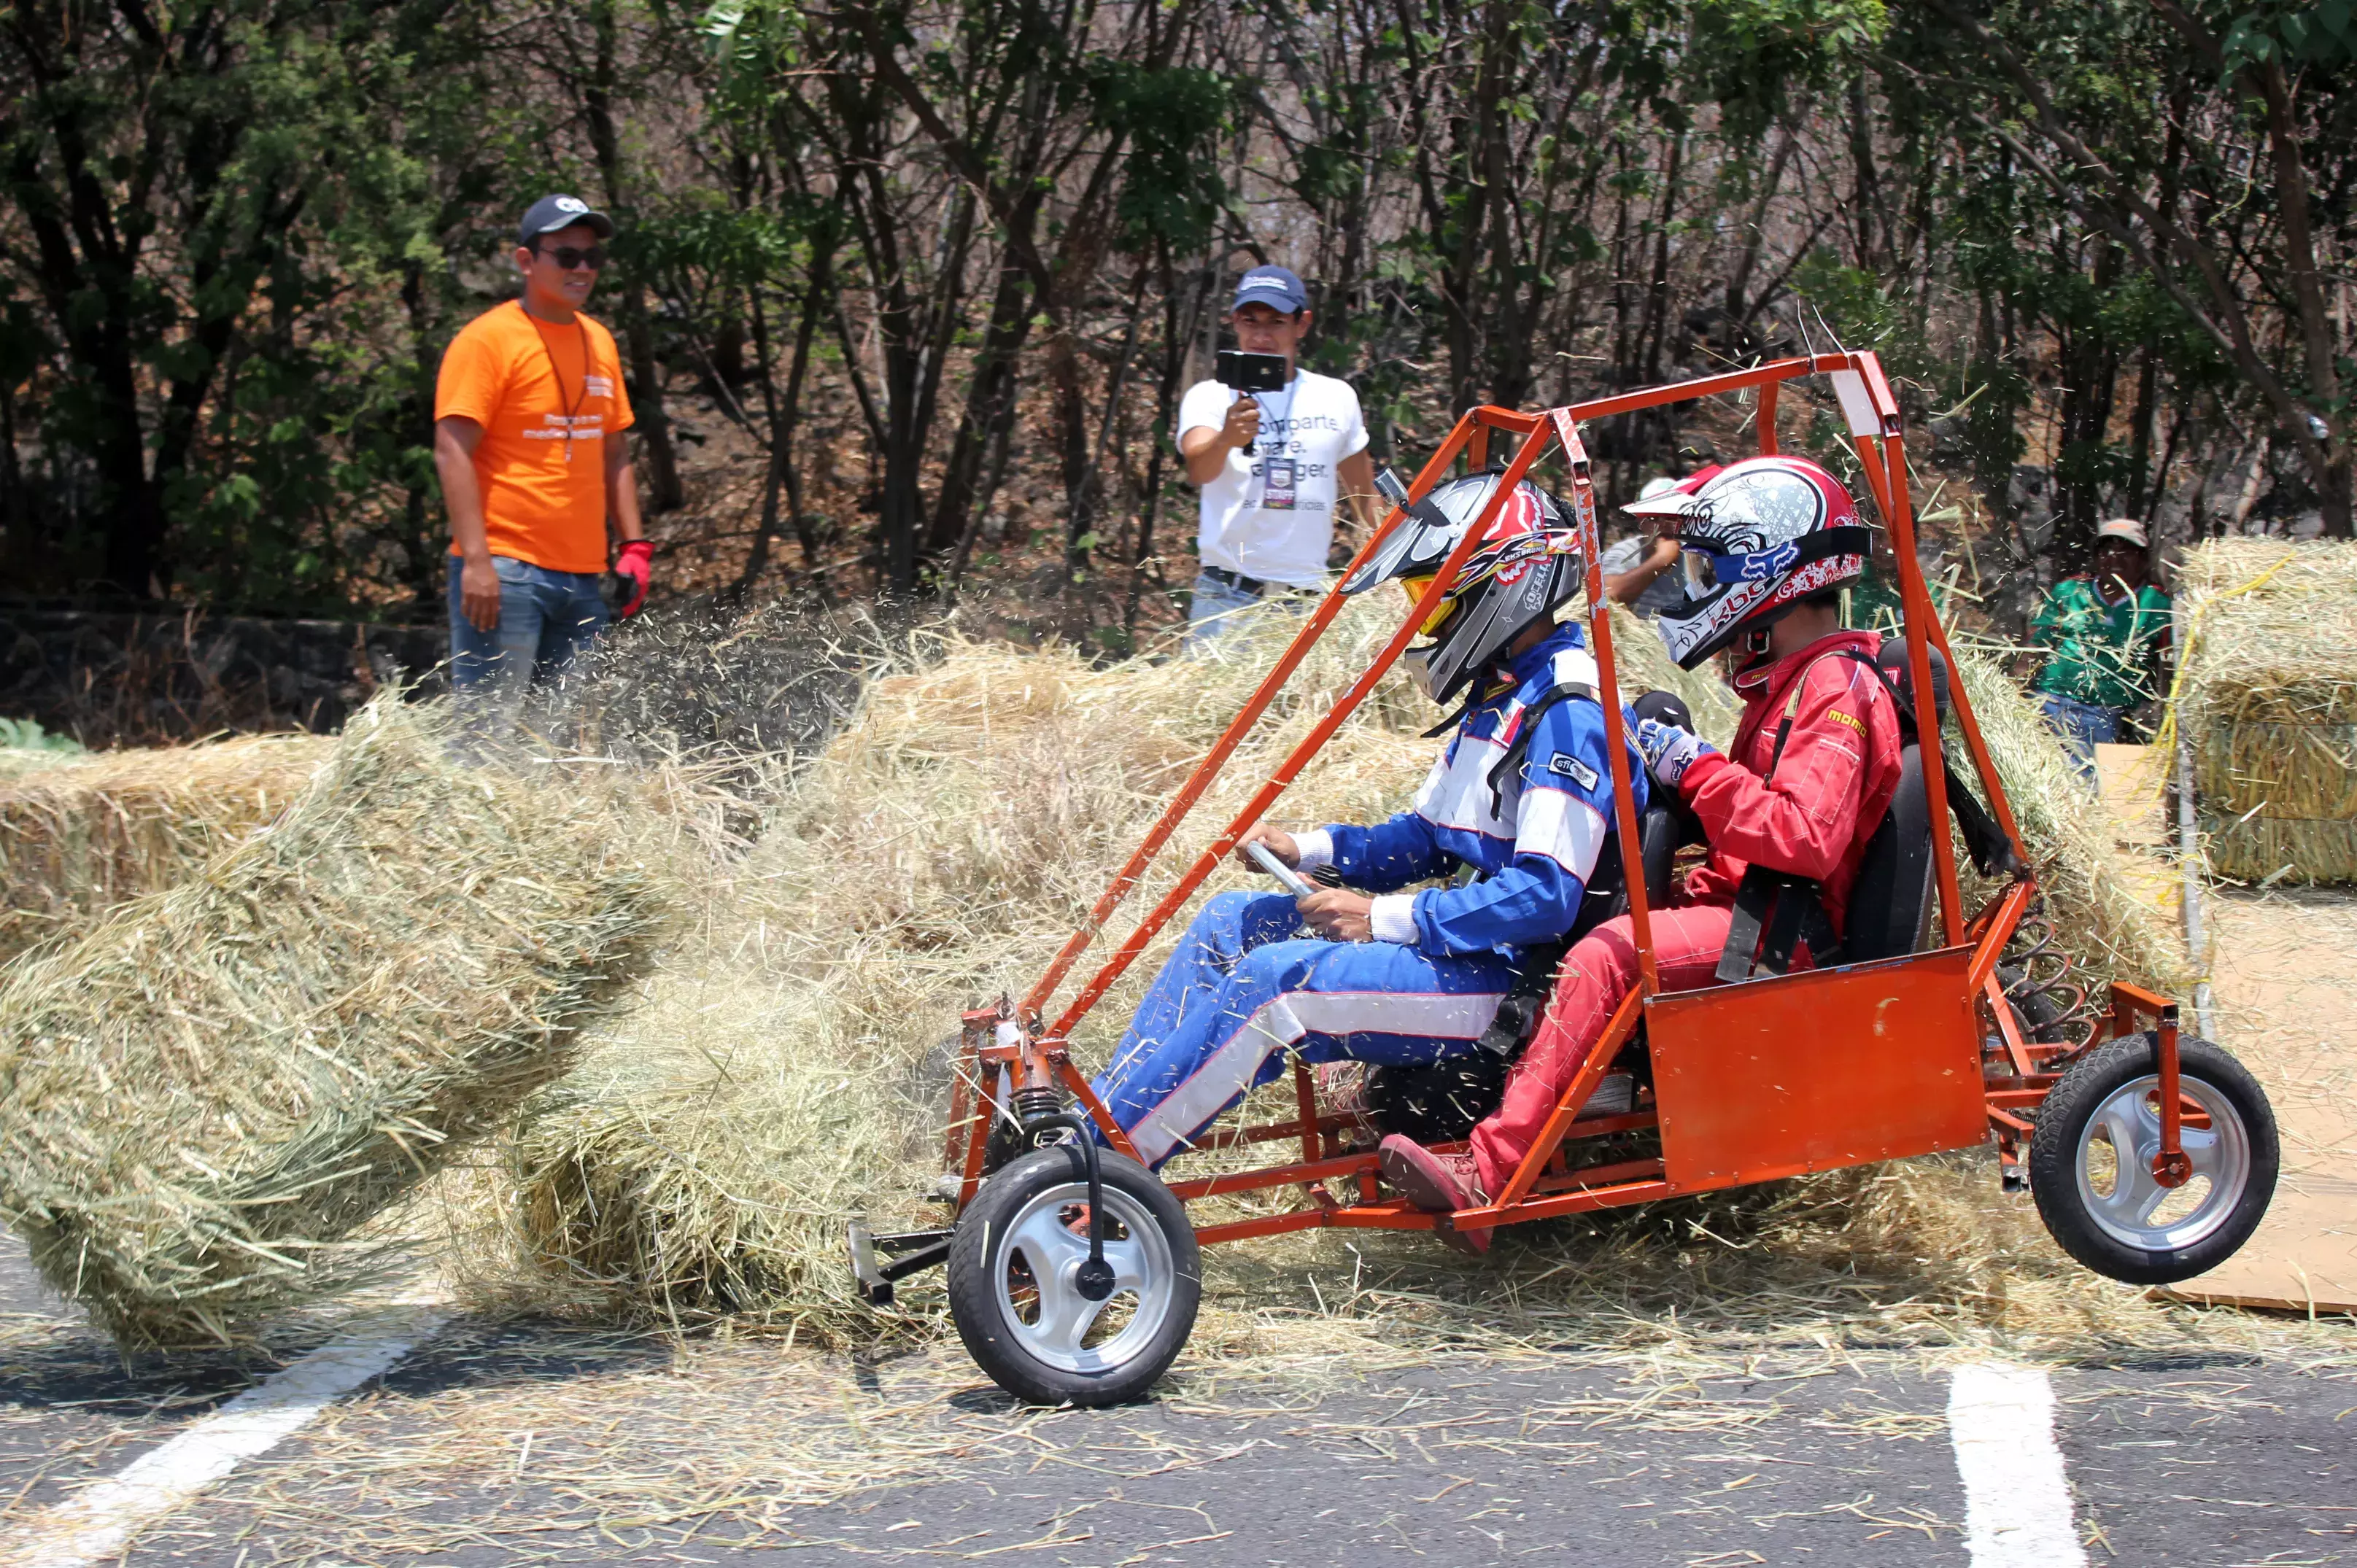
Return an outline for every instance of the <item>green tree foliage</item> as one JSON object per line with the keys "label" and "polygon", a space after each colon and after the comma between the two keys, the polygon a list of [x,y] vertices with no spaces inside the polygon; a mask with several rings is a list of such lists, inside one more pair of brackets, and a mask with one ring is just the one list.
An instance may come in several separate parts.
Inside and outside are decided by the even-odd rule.
{"label": "green tree foliage", "polygon": [[[0,528],[20,587],[242,607],[435,612],[446,540],[427,450],[435,365],[456,328],[512,287],[510,224],[533,196],[572,188],[623,220],[596,306],[625,344],[643,481],[658,511],[690,494],[680,466],[719,421],[749,444],[759,485],[709,488],[688,526],[730,540],[736,587],[931,593],[999,557],[1016,490],[1080,600],[1119,575],[1126,599],[1075,612],[1123,626],[1189,570],[1169,535],[1189,500],[1171,454],[1177,402],[1215,343],[1225,289],[1254,259],[1285,260],[1313,281],[1312,363],[1357,383],[1383,451],[1471,402],[1553,403],[1838,341],[1877,348],[1999,516],[2045,497],[2065,556],[2104,516],[2128,510],[2186,531],[2318,516],[2349,532],[2357,120],[2357,0],[875,0],[828,9],[788,0],[23,0],[0,6]],[[1650,415],[1593,431],[1609,495],[1678,461],[1691,433]]]}
{"label": "green tree foliage", "polygon": [[1881,0],[1700,0],[1692,7],[1688,48],[1697,82],[1718,103],[1727,133],[1736,139],[1763,135],[1770,125],[1792,118],[1799,102],[1840,90],[1857,74],[1887,31],[1888,18]]}
{"label": "green tree foliage", "polygon": [[2084,498],[2122,478],[2133,493],[2144,481],[2106,452],[2115,379],[2132,352],[2154,365],[2165,347],[2198,339],[2207,351],[2184,368],[2197,385],[2206,362],[2231,366],[2240,398],[2263,407],[2272,440],[2298,454],[2329,532],[2348,537],[2352,524],[2348,389],[2349,189],[2357,105],[2348,7],[2168,0],[2133,8],[2101,0],[1978,5],[1968,0],[1932,0],[1898,54],[1910,76],[1956,126],[2039,193],[2019,199],[2071,231],[2067,250],[2016,293],[2054,322],[2078,399],[2063,417],[2063,466]]}
{"label": "green tree foliage", "polygon": [[1114,207],[1125,249],[1138,252],[1160,246],[1183,253],[1197,251],[1209,242],[1226,204],[1227,188],[1214,157],[1218,135],[1228,127],[1229,85],[1212,71],[1197,67],[1139,68],[1123,60],[1098,61],[1092,71],[1096,124],[1128,148],[1121,171],[1122,188]]}
{"label": "green tree foliage", "polygon": [[12,525],[14,554],[54,549],[72,576],[136,596],[173,588],[227,602],[314,603],[340,598],[350,579],[377,568],[379,542],[339,525],[354,499],[425,484],[418,392],[436,350],[426,292],[442,293],[451,199],[491,196],[499,182],[460,138],[459,127],[481,113],[470,85],[468,8],[436,0],[295,5],[243,0],[217,5],[19,4],[0,18],[0,143],[8,221],[0,230],[0,350],[21,420],[38,433],[40,472]]}

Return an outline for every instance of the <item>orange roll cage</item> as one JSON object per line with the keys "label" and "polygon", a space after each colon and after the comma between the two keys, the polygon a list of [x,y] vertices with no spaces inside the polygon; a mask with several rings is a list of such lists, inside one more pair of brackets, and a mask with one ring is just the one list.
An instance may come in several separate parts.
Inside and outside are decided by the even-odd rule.
{"label": "orange roll cage", "polygon": [[[1072,1031],[1390,671],[1492,527],[1507,494],[1544,458],[1561,457],[1587,569],[1589,627],[1615,799],[1617,834],[1641,975],[1495,1201],[1454,1216],[1426,1213],[1378,1194],[1375,1155],[1346,1151],[1336,1136],[1347,1119],[1319,1112],[1308,1068],[1296,1058],[1294,1120],[1213,1131],[1200,1148],[1294,1142],[1298,1158],[1263,1168],[1168,1182],[1182,1201],[1289,1186],[1305,1189],[1303,1208],[1197,1228],[1205,1243],[1314,1228],[1485,1228],[1996,1140],[2007,1172],[2016,1170],[2033,1109],[2057,1080],[2056,1059],[2078,1047],[2026,1042],[2000,986],[1998,959],[2033,902],[2035,879],[2025,871],[1978,912],[1965,911],[1952,837],[1945,760],[1932,725],[1921,751],[1940,919],[1938,947],[1902,957],[1663,994],[1652,943],[1584,423],[1643,408],[1754,391],[1758,450],[1774,454],[1779,388],[1800,377],[1828,376],[1896,558],[1911,691],[1931,693],[1932,650],[1958,668],[1919,564],[1900,408],[1872,352],[1810,355],[1530,413],[1485,405],[1465,413],[1409,486],[1411,501],[1426,496],[1461,457],[1484,465],[1494,431],[1515,444],[1486,505],[1375,657],[1055,1017],[1043,1022],[1050,998],[1341,609],[1340,586],[1327,590],[1278,659],[1021,1002],[965,1014],[946,1153],[963,1208],[981,1185],[992,1118],[1004,1105],[991,1087],[1068,1090],[1119,1153],[1136,1152],[1070,1058]],[[2182,1183],[2175,1004],[2126,983],[2113,986],[2112,1031],[2126,1035],[2147,1014],[2158,1027],[2163,1135],[2155,1172],[2167,1186]],[[1654,1058],[1655,1102],[1650,1110],[1582,1120],[1577,1112],[1641,1025]],[[1954,680],[1952,710],[1985,799],[2022,866],[2029,860],[1963,681]],[[1661,1132],[1661,1156],[1575,1164],[1568,1144],[1649,1127]],[[1351,561],[1354,570],[1406,516],[1395,507]],[[1839,1072],[1811,1070],[1839,1052]]]}

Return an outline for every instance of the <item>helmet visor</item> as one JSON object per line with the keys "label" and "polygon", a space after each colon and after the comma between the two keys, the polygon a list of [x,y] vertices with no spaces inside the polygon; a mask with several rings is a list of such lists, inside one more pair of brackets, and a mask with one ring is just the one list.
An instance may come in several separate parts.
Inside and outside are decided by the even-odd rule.
{"label": "helmet visor", "polygon": [[[1426,574],[1421,575],[1399,579],[1400,585],[1412,607],[1418,602],[1436,579],[1437,574]],[[1453,606],[1449,598],[1444,596],[1432,612],[1418,627],[1418,635],[1431,636],[1447,618]]]}
{"label": "helmet visor", "polygon": [[1721,553],[1688,544],[1681,558],[1691,591],[1697,596],[1717,587],[1749,582],[1777,582],[1797,565],[1835,553],[1857,551],[1867,531],[1857,528],[1823,530],[1803,540],[1752,553]]}

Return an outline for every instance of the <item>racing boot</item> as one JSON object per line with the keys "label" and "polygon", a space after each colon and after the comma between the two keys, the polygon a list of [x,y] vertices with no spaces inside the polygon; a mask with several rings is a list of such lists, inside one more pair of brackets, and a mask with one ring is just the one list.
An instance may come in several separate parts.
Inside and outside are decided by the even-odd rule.
{"label": "racing boot", "polygon": [[[1437,1155],[1404,1135],[1386,1136],[1380,1147],[1381,1168],[1385,1180],[1418,1208],[1426,1212],[1449,1213],[1487,1205],[1473,1154]],[[1443,1230],[1437,1233],[1444,1243],[1468,1255],[1479,1255],[1490,1249],[1491,1230],[1485,1229],[1471,1230]]]}

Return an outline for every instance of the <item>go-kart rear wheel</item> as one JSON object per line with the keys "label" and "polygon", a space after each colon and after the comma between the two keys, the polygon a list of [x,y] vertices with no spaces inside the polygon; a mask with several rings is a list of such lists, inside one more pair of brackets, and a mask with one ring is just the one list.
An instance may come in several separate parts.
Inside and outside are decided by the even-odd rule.
{"label": "go-kart rear wheel", "polygon": [[2147,1032],[2110,1042],[2071,1068],[2040,1108],[2029,1158],[2032,1189],[2042,1220],[2061,1247],[2087,1267],[2114,1279],[2138,1284],[2169,1283],[2203,1273],[2229,1258],[2255,1231],[2272,1197],[2279,1160],[2276,1123],[2264,1091],[2241,1063],[2208,1042],[2180,1036],[2181,1144],[2193,1175],[2179,1187],[2164,1187],[2152,1172],[2160,1137],[2157,1036]]}
{"label": "go-kart rear wheel", "polygon": [[1114,1290],[1103,1301],[1088,1300],[1076,1276],[1089,1255],[1086,1165],[1077,1146],[1060,1144],[1019,1157],[987,1180],[954,1227],[947,1266],[948,1298],[960,1336],[974,1359],[997,1384],[1020,1399],[1041,1404],[1111,1405],[1137,1397],[1169,1367],[1191,1333],[1200,1294],[1200,1253],[1183,1206],[1157,1177],[1135,1162],[1109,1151],[1100,1151],[1104,1257],[1114,1272]]}

